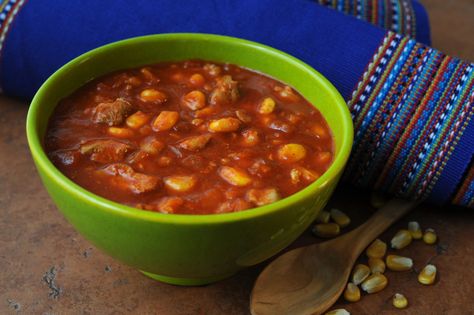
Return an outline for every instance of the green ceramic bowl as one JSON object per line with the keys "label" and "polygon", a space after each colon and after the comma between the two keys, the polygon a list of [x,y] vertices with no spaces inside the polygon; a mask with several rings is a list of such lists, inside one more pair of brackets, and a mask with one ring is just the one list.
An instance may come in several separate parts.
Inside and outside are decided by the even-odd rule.
{"label": "green ceramic bowl", "polygon": [[[350,114],[343,99],[337,91],[323,76],[306,64],[282,52],[260,44],[235,38],[204,34],[162,34],[128,39],[95,49],[76,58],[54,73],[39,90],[33,100],[27,116],[27,135],[31,153],[44,185],[59,209],[73,226],[97,247],[124,263],[138,269],[152,278],[169,283],[184,285],[197,285],[209,283],[228,277],[244,267],[257,264],[276,254],[291,243],[307,228],[327,202],[337,183],[350,153],[353,137],[353,128]],[[329,124],[334,136],[336,154],[332,166],[315,182],[296,194],[272,204],[236,213],[209,215],[170,215],[140,210],[107,200],[81,188],[62,174],[49,160],[43,148],[43,141],[49,117],[59,101],[90,80],[112,71],[164,61],[192,59],[196,58],[219,62],[229,62],[267,74],[292,86],[321,111]]]}

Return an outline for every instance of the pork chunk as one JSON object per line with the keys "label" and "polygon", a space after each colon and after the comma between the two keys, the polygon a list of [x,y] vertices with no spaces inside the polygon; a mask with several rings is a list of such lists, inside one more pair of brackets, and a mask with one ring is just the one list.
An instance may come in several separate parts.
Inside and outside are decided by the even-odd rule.
{"label": "pork chunk", "polygon": [[80,149],[80,153],[84,155],[89,155],[91,160],[96,162],[103,163],[107,163],[116,162],[121,160],[125,157],[126,153],[132,149],[130,145],[114,140],[94,140],[85,143],[81,145]]}
{"label": "pork chunk", "polygon": [[125,118],[133,112],[133,106],[127,101],[121,98],[117,98],[114,102],[104,102],[97,105],[93,110],[93,114],[92,121],[95,123],[106,124],[110,126],[114,126],[121,125],[125,120]]}
{"label": "pork chunk", "polygon": [[216,85],[214,89],[210,95],[210,101],[211,105],[222,104],[231,104],[237,101],[239,97],[238,82],[233,80],[230,75],[225,75],[216,79]]}
{"label": "pork chunk", "polygon": [[115,163],[104,168],[99,172],[103,172],[108,175],[114,176],[116,180],[113,182],[117,185],[130,190],[134,193],[138,194],[148,192],[154,190],[158,188],[159,182],[159,178],[156,176],[148,175],[136,172],[129,165],[121,163]]}

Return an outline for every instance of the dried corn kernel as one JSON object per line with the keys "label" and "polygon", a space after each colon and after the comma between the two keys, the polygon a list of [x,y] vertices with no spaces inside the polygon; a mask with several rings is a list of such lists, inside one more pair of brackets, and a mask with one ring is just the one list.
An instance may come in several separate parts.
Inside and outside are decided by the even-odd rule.
{"label": "dried corn kernel", "polygon": [[436,243],[437,240],[437,236],[434,230],[430,228],[426,229],[424,234],[423,235],[423,240],[425,243],[430,245]]}
{"label": "dried corn kernel", "polygon": [[176,123],[178,121],[179,117],[179,116],[178,112],[174,111],[162,111],[155,119],[153,122],[152,127],[154,131],[163,131],[171,129]]}
{"label": "dried corn kernel", "polygon": [[324,238],[331,238],[336,236],[339,235],[340,231],[340,226],[335,223],[325,223],[321,224],[317,224],[313,227],[312,231],[316,236]]}
{"label": "dried corn kernel", "polygon": [[351,221],[349,217],[344,213],[341,211],[337,209],[331,209],[330,211],[330,215],[333,221],[337,223],[339,226],[344,227],[348,226],[349,225]]}
{"label": "dried corn kernel", "polygon": [[195,86],[201,86],[205,83],[205,79],[201,74],[197,73],[196,73],[192,75],[189,80],[190,83]]}
{"label": "dried corn kernel", "polygon": [[241,122],[236,118],[230,117],[226,117],[228,118],[223,118],[216,120],[211,121],[208,128],[210,132],[232,132],[238,130]]}
{"label": "dried corn kernel", "polygon": [[322,210],[321,210],[316,219],[316,222],[323,223],[328,223],[330,219],[330,213],[328,211]]}
{"label": "dried corn kernel", "polygon": [[171,176],[164,178],[163,181],[166,187],[171,190],[178,192],[186,192],[190,190],[196,185],[197,181],[197,179],[193,176]]}
{"label": "dried corn kernel", "polygon": [[206,97],[204,93],[198,90],[195,90],[188,93],[183,97],[182,101],[183,105],[192,110],[198,110],[204,108],[206,105]]}
{"label": "dried corn kernel", "polygon": [[276,104],[274,100],[272,98],[268,97],[263,100],[259,106],[258,111],[262,114],[269,114],[273,112],[275,108]]}
{"label": "dried corn kernel", "polygon": [[305,158],[306,154],[306,150],[304,146],[299,144],[289,143],[291,144],[286,144],[280,147],[278,151],[278,156],[280,160],[286,161],[292,163],[299,161]]}
{"label": "dried corn kernel", "polygon": [[399,309],[403,309],[407,307],[408,306],[408,302],[407,298],[404,295],[397,293],[393,296],[392,302],[393,306]]}
{"label": "dried corn kernel", "polygon": [[415,221],[412,221],[408,223],[408,230],[410,233],[413,239],[421,239],[423,235],[422,236],[422,232],[419,223]]}
{"label": "dried corn kernel", "polygon": [[336,309],[325,313],[325,315],[350,315],[350,314],[347,310],[343,309]]}
{"label": "dried corn kernel", "polygon": [[386,258],[386,264],[388,268],[389,269],[393,271],[403,271],[410,270],[413,266],[413,261],[411,258],[395,255],[388,255]]}
{"label": "dried corn kernel", "polygon": [[107,133],[112,136],[114,137],[121,138],[130,138],[134,136],[134,134],[133,130],[126,128],[114,127],[110,127],[107,129]]}
{"label": "dried corn kernel", "polygon": [[361,296],[360,291],[360,289],[353,283],[349,282],[346,287],[345,291],[344,292],[344,297],[346,301],[351,302],[355,302],[359,301]]}
{"label": "dried corn kernel", "polygon": [[221,178],[223,179],[230,184],[236,186],[244,186],[248,185],[252,181],[251,177],[248,176],[246,172],[237,169],[232,167],[226,166],[221,166],[218,172]]}
{"label": "dried corn kernel", "polygon": [[371,195],[371,200],[370,198],[371,205],[375,208],[380,208],[385,205],[388,201],[388,199],[384,194],[376,192],[373,192]]}
{"label": "dried corn kernel", "polygon": [[437,269],[434,265],[430,264],[427,264],[419,274],[418,277],[418,281],[422,284],[426,285],[430,285],[434,283],[436,277]]}
{"label": "dried corn kernel", "polygon": [[387,278],[382,274],[378,273],[370,276],[361,284],[361,288],[366,292],[370,294],[378,292],[382,290],[387,286],[388,282]]}
{"label": "dried corn kernel", "polygon": [[412,241],[412,237],[409,231],[403,229],[398,231],[391,241],[391,247],[395,249],[401,249],[409,245]]}
{"label": "dried corn kernel", "polygon": [[366,255],[370,258],[382,258],[385,256],[387,247],[386,243],[380,240],[381,239],[376,239],[367,249],[366,251]]}
{"label": "dried corn kernel", "polygon": [[356,285],[358,285],[364,281],[370,274],[370,268],[366,265],[362,264],[358,264],[354,267],[351,278],[352,282]]}
{"label": "dried corn kernel", "polygon": [[384,273],[386,268],[385,262],[380,258],[369,258],[368,260],[368,264],[372,274],[379,273]]}
{"label": "dried corn kernel", "polygon": [[166,101],[168,96],[164,93],[158,90],[154,89],[144,89],[140,94],[140,98],[142,101],[149,102],[157,102],[162,103]]}
{"label": "dried corn kernel", "polygon": [[131,128],[135,129],[139,129],[140,128],[148,122],[150,118],[148,115],[140,111],[137,111],[126,119],[126,125]]}

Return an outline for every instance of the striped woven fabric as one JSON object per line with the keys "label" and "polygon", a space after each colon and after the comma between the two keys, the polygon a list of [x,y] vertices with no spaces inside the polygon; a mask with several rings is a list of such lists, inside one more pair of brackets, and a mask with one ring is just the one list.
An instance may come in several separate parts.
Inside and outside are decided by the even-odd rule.
{"label": "striped woven fabric", "polygon": [[458,205],[473,206],[474,188],[472,164],[464,186],[460,184],[472,158],[474,148],[472,135],[465,134],[470,122],[469,130],[472,130],[474,111],[474,65],[445,55],[435,50],[389,31],[355,90],[349,104],[355,127],[355,136],[352,156],[346,170],[345,179],[358,186],[369,187],[388,192],[404,197],[424,200],[429,199],[441,204],[455,195],[455,189],[460,189],[459,196],[453,199]]}
{"label": "striped woven fabric", "polygon": [[411,0],[383,0],[379,1],[367,0],[315,0],[320,4],[337,10],[356,17],[391,31],[414,38],[416,35],[416,17]]}
{"label": "striped woven fabric", "polygon": [[23,0],[0,0],[0,52],[1,52],[6,36],[12,21],[25,1]]}
{"label": "striped woven fabric", "polygon": [[472,161],[470,166],[469,171],[465,177],[453,201],[454,204],[461,205],[468,207],[474,208],[474,166]]}
{"label": "striped woven fabric", "polygon": [[[22,5],[24,4],[25,0],[0,0],[0,58],[7,33],[12,22]],[[0,85],[0,92],[2,92],[2,89]]]}

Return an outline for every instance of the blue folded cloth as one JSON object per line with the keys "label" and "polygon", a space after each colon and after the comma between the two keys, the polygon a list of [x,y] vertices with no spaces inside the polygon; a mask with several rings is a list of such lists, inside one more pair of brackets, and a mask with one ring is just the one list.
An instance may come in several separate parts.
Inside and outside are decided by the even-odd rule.
{"label": "blue folded cloth", "polygon": [[[144,34],[178,32],[199,32],[235,36],[267,44],[291,54],[310,64],[328,78],[338,89],[347,101],[355,123],[356,135],[353,153],[345,175],[345,180],[359,186],[369,187],[405,197],[431,201],[440,204],[450,201],[460,205],[474,207],[474,180],[473,161],[474,125],[473,121],[474,73],[471,64],[445,55],[407,37],[390,32],[380,27],[386,27],[429,44],[428,18],[419,2],[406,0],[380,1],[357,0],[349,1],[317,1],[327,6],[306,0],[290,1],[276,0],[206,1],[146,0],[132,1],[21,1],[9,0],[14,8],[21,8],[14,19],[10,9],[10,29],[4,41],[0,39],[1,56],[0,63],[0,84],[6,94],[30,98],[45,79],[60,66],[81,53],[109,42]],[[4,22],[0,35],[5,33],[6,27]],[[338,9],[348,14],[343,14],[326,6]],[[352,3],[347,8],[341,3]],[[359,19],[369,20],[372,25]],[[378,12],[372,16],[367,12]]]}

